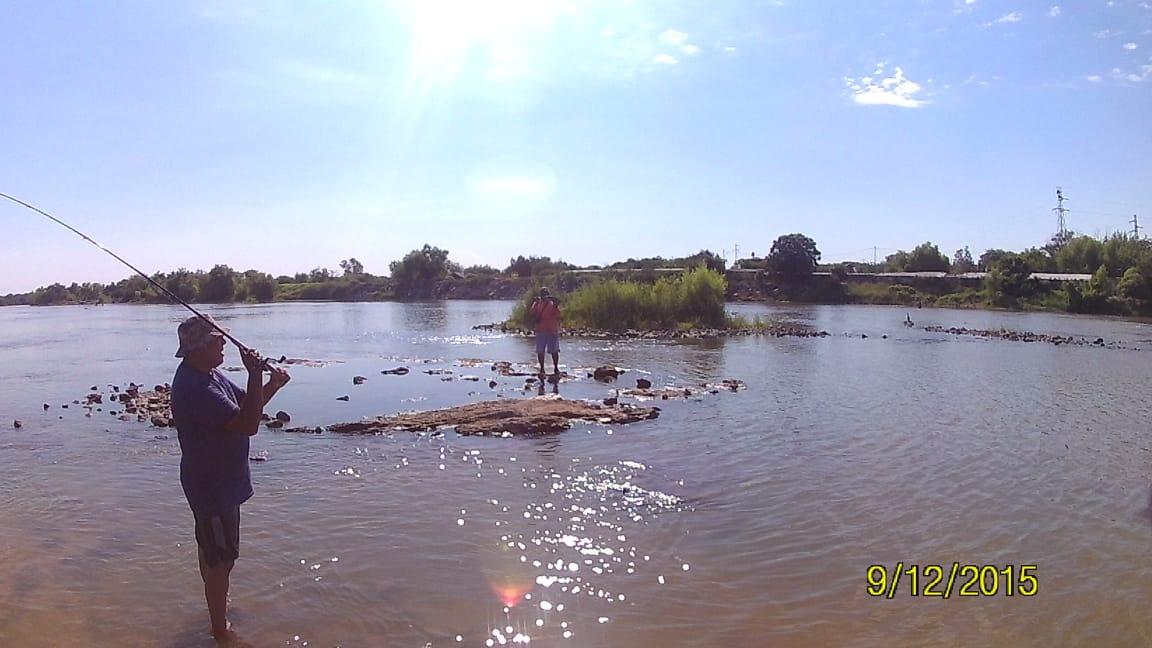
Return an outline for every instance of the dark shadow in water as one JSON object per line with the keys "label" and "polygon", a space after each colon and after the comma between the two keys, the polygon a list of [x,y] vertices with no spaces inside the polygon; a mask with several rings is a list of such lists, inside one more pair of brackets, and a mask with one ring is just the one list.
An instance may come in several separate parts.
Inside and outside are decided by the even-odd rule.
{"label": "dark shadow in water", "polygon": [[545,384],[547,383],[551,385],[551,393],[558,395],[559,393],[559,378],[555,376],[549,376],[544,380],[538,380],[537,393],[538,396],[543,396],[545,393]]}
{"label": "dark shadow in water", "polygon": [[557,435],[533,437],[533,449],[541,458],[545,462],[544,465],[553,466],[553,462],[560,447],[560,437]]}

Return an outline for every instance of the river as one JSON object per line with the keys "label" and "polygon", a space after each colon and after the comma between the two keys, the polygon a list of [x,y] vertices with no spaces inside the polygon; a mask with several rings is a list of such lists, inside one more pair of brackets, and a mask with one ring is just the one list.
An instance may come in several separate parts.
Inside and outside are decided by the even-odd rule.
{"label": "river", "polygon": [[[563,339],[561,362],[571,372],[608,363],[627,368],[617,387],[646,376],[659,387],[743,379],[748,389],[659,402],[660,418],[621,427],[581,424],[562,434],[533,439],[401,433],[363,437],[262,430],[253,440],[255,497],[244,507],[242,553],[232,577],[232,619],[242,639],[258,646],[578,646],[1130,645],[1152,641],[1150,449],[1152,326],[1119,320],[1055,315],[852,306],[784,307],[733,304],[732,311],[810,324],[831,333],[826,338],[758,337],[687,341]],[[92,387],[169,382],[175,367],[176,325],[187,313],[176,306],[0,308],[0,645],[211,646],[189,513],[180,488],[176,431],[117,419],[106,406],[88,418],[77,404]],[[532,340],[471,327],[505,318],[513,303],[452,301],[432,303],[303,303],[206,307],[240,339],[270,355],[323,360],[326,366],[291,366],[293,380],[267,408],[291,413],[294,425],[326,425],[380,414],[525,395],[522,378],[497,377],[488,367],[494,360],[533,362]],[[867,568],[900,564],[1013,566],[1034,565],[1036,593],[963,597],[910,596],[907,576],[892,597],[868,595]],[[1125,349],[990,340],[923,331],[929,325],[1016,329],[1122,342]],[[558,385],[563,397],[604,399],[615,387],[584,379]],[[413,369],[406,377],[380,374],[397,365]],[[453,381],[423,371],[451,368]],[[241,364],[231,347],[225,365]],[[917,327],[902,326],[907,311]]]}

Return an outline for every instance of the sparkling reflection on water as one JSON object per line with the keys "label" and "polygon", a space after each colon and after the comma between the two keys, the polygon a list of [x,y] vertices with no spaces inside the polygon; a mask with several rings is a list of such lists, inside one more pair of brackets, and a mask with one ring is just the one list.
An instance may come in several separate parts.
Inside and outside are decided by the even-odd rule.
{"label": "sparkling reflection on water", "polygon": [[[262,431],[253,444],[269,461],[253,464],[257,495],[244,510],[244,540],[232,590],[235,626],[254,645],[522,645],[635,646],[952,644],[959,635],[999,645],[1133,644],[1148,636],[1149,461],[1147,353],[956,338],[903,328],[900,308],[788,308],[742,306],[742,310],[811,323],[833,334],[825,339],[766,338],[681,343],[566,340],[562,360],[569,369],[615,363],[662,386],[745,379],[748,390],[662,403],[659,420],[613,428],[583,424],[560,436],[532,439],[461,438],[451,434],[342,437]],[[0,309],[0,517],[0,644],[209,646],[189,518],[177,481],[179,451],[172,433],[62,406],[95,385],[162,382],[170,378],[177,308],[108,306],[97,308]],[[273,404],[302,425],[318,425],[386,412],[526,394],[518,377],[489,388],[487,366],[468,367],[465,358],[532,362],[531,341],[470,329],[505,315],[511,304],[452,302],[441,304],[299,304],[215,309],[242,339],[273,354],[335,361],[324,367],[294,367],[292,385]],[[1037,564],[1041,592],[1033,598],[872,599],[864,591],[868,564]],[[1054,316],[924,310],[912,313],[917,323],[1098,336],[1148,349],[1149,328],[1136,323]],[[564,396],[602,398],[613,389],[584,380],[559,385]],[[483,381],[444,380],[424,367],[479,375]],[[414,369],[407,377],[379,374],[401,363]]]}

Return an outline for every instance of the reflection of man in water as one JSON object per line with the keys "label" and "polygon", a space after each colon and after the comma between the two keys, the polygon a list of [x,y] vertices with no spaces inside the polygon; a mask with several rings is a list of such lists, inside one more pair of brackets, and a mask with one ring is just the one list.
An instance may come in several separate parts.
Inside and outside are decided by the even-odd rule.
{"label": "reflection of man in water", "polygon": [[[545,394],[545,381],[541,379],[538,383],[537,395],[542,396]],[[558,388],[559,380],[553,380],[551,393],[558,394]]]}
{"label": "reflection of man in water", "polygon": [[536,340],[536,349],[539,365],[539,375],[544,376],[545,353],[550,353],[553,361],[555,379],[559,379],[558,359],[559,355],[560,311],[559,307],[547,288],[541,288],[538,296],[533,302],[530,308],[530,315],[533,322]]}

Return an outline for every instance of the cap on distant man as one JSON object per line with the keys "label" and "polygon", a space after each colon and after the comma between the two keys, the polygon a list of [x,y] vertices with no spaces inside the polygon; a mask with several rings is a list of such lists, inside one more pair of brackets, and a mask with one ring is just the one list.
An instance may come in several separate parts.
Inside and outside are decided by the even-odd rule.
{"label": "cap on distant man", "polygon": [[203,347],[214,337],[223,337],[222,333],[205,319],[215,323],[211,316],[205,315],[204,317],[198,316],[192,316],[182,322],[178,328],[178,336],[180,345],[174,357],[184,358],[187,354]]}
{"label": "cap on distant man", "polygon": [[548,288],[546,287],[542,287],[539,292],[539,296],[545,297],[550,296],[550,292]]}

